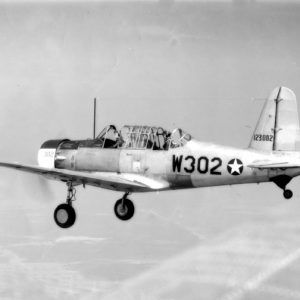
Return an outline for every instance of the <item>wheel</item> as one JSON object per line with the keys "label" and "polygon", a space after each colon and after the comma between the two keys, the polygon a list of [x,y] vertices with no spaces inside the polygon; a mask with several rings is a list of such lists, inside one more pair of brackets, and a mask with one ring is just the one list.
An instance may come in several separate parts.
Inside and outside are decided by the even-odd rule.
{"label": "wheel", "polygon": [[[119,199],[120,200],[116,201],[114,208],[114,211],[117,217],[123,221],[128,220],[134,215],[134,205],[132,201],[128,199],[123,199],[125,200]],[[123,200],[123,205],[122,203]]]}
{"label": "wheel", "polygon": [[54,212],[54,219],[57,225],[62,228],[68,228],[72,226],[75,222],[76,218],[76,213],[74,209],[71,205],[64,203],[59,205],[58,205]]}
{"label": "wheel", "polygon": [[285,199],[289,199],[292,198],[293,194],[294,193],[290,190],[284,190],[283,194],[285,198]]}

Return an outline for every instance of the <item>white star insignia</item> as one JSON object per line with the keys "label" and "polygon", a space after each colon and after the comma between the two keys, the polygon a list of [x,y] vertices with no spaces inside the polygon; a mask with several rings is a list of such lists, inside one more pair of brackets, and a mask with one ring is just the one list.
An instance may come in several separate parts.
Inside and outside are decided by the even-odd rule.
{"label": "white star insignia", "polygon": [[237,159],[234,159],[230,160],[227,166],[228,172],[232,175],[240,175],[242,173],[243,169],[243,165],[241,161],[242,160]]}

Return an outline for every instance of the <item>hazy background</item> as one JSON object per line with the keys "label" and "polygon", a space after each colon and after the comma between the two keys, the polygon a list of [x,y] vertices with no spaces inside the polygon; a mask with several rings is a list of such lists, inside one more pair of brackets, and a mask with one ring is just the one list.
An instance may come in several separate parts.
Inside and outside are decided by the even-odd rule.
{"label": "hazy background", "polygon": [[[274,87],[284,84],[300,96],[300,59],[299,54],[300,6],[297,2],[249,1],[168,1],[76,2],[0,2],[0,159],[35,164],[38,149],[44,140],[55,138],[86,138],[92,136],[92,98],[97,97],[100,101],[98,108],[98,132],[107,124],[137,124],[160,125],[167,128],[182,127],[197,139],[246,148],[264,102],[253,98],[265,98]],[[0,176],[0,299],[221,299],[300,299],[300,228],[299,179],[294,179],[290,186],[294,191],[294,198],[290,202],[283,199],[281,190],[272,184],[208,188],[195,190],[131,195],[136,207],[136,216],[129,222],[121,222],[113,215],[113,204],[122,194],[94,188],[78,189],[78,200],[75,205],[79,217],[75,226],[68,230],[59,229],[53,222],[53,209],[66,198],[66,187],[61,182],[47,182],[35,176],[2,169]]]}

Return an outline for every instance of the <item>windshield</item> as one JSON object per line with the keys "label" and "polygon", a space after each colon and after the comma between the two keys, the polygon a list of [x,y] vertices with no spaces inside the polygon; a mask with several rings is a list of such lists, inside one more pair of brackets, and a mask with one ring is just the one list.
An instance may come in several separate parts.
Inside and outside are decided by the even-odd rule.
{"label": "windshield", "polygon": [[100,132],[96,138],[97,139],[101,139],[108,138],[114,140],[116,140],[118,133],[115,126],[113,125],[109,125],[107,126]]}
{"label": "windshield", "polygon": [[117,148],[118,144],[120,141],[120,137],[119,133],[114,125],[108,125],[102,130],[96,138],[96,144],[98,147],[109,148]]}

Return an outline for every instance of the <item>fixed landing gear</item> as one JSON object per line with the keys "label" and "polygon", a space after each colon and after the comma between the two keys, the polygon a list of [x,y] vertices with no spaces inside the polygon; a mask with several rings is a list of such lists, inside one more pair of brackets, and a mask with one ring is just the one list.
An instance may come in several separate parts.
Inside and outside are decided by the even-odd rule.
{"label": "fixed landing gear", "polygon": [[72,182],[68,182],[67,184],[68,188],[67,198],[65,203],[58,205],[54,212],[54,219],[57,225],[62,228],[68,228],[74,225],[76,218],[76,214],[75,210],[72,206],[72,201],[74,201],[75,200],[76,190],[73,186]]}
{"label": "fixed landing gear", "polygon": [[[76,219],[76,214],[75,210],[72,205],[72,202],[75,200],[76,190],[74,187],[72,181],[67,183],[68,188],[66,202],[61,204],[57,206],[54,212],[54,218],[55,222],[59,227],[64,228],[70,228],[75,223]],[[116,216],[121,220],[125,221],[131,219],[134,214],[135,209],[132,201],[126,198],[130,193],[128,191],[124,196],[115,203],[114,210]]]}
{"label": "fixed landing gear", "polygon": [[289,183],[292,178],[286,175],[282,175],[272,178],[272,181],[279,187],[283,190],[283,195],[286,200],[291,199],[293,195],[293,192],[291,190],[287,189],[286,190],[286,185]]}
{"label": "fixed landing gear", "polygon": [[127,193],[125,193],[123,197],[117,201],[116,202],[114,208],[115,215],[121,220],[125,221],[131,219],[134,214],[134,205],[132,201],[126,198],[129,194],[128,191]]}

